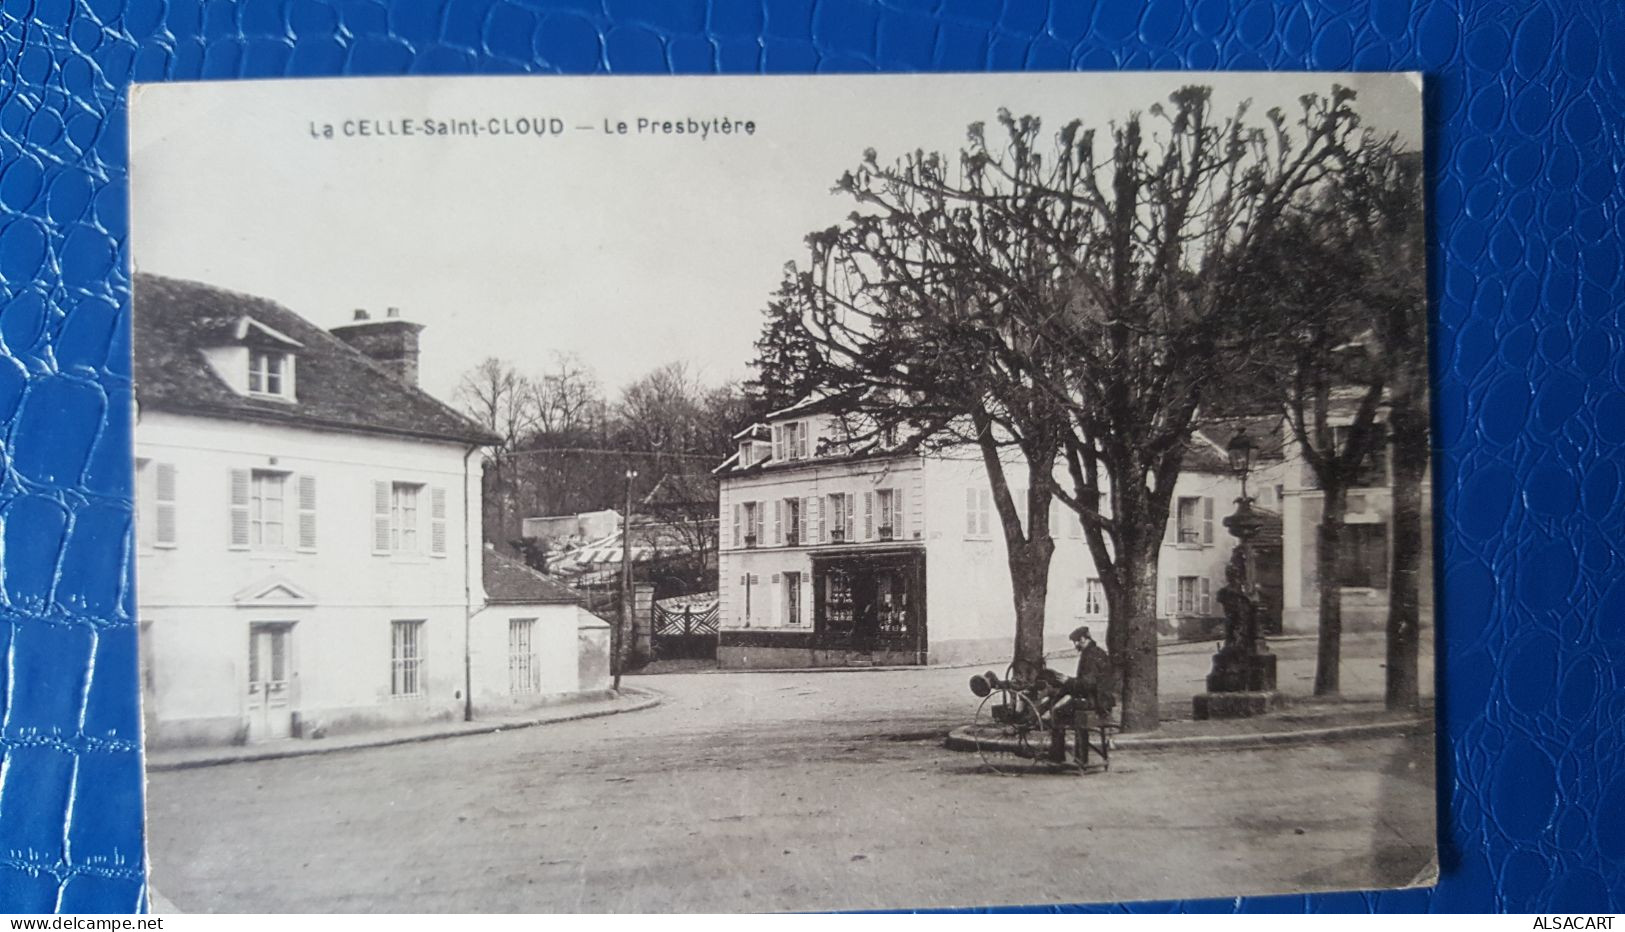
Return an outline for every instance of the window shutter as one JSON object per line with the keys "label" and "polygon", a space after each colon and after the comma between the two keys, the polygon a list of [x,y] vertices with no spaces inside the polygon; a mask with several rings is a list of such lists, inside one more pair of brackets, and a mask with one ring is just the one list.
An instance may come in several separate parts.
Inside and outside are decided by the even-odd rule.
{"label": "window shutter", "polygon": [[814,499],[816,503],[818,513],[817,518],[817,540],[821,543],[827,541],[827,517],[826,512],[827,498],[819,496]]}
{"label": "window shutter", "polygon": [[775,462],[783,461],[785,457],[784,454],[784,434],[782,425],[775,425],[771,428],[772,446],[772,457]]}
{"label": "window shutter", "polygon": [[798,519],[799,523],[798,532],[799,545],[806,546],[812,542],[809,532],[813,502],[813,498],[806,498],[802,500]]}
{"label": "window shutter", "polygon": [[1165,526],[1164,543],[1178,543],[1179,510],[1177,497],[1170,500],[1170,507]]}
{"label": "window shutter", "polygon": [[391,484],[384,481],[374,481],[373,553],[386,553],[390,552],[391,522],[390,510],[391,502]]}
{"label": "window shutter", "polygon": [[864,539],[873,539],[875,535],[874,514],[873,506],[875,493],[867,490],[864,494]]}
{"label": "window shutter", "polygon": [[177,542],[176,509],[176,470],[173,463],[156,463],[155,468],[154,544],[162,546],[174,546]]}
{"label": "window shutter", "polygon": [[845,540],[852,541],[856,539],[855,530],[856,512],[856,496],[852,493],[844,493]]}
{"label": "window shutter", "polygon": [[775,545],[782,545],[784,540],[783,535],[783,500],[776,500],[775,502],[773,527],[774,531],[774,541]]}
{"label": "window shutter", "polygon": [[981,489],[979,495],[980,500],[979,521],[979,531],[984,537],[991,534],[990,516],[991,506],[991,490]]}
{"label": "window shutter", "polygon": [[1177,585],[1174,577],[1164,577],[1165,597],[1165,615],[1172,616],[1176,614]]}
{"label": "window shutter", "polygon": [[431,555],[445,556],[447,552],[447,497],[445,488],[437,486],[430,489],[430,516],[431,520],[430,535]]}
{"label": "window shutter", "polygon": [[742,505],[736,502],[733,507],[732,538],[733,548],[739,548],[743,546],[743,535],[741,530],[742,522]]}
{"label": "window shutter", "polygon": [[770,616],[771,624],[776,627],[782,625],[783,609],[783,602],[780,575],[775,573],[771,575],[770,588]]}
{"label": "window shutter", "polygon": [[1209,544],[1214,543],[1214,500],[1210,497],[1203,497],[1203,542]]}
{"label": "window shutter", "polygon": [[230,474],[230,511],[229,546],[234,549],[246,549],[249,545],[249,496],[250,474],[247,469],[231,469]]}
{"label": "window shutter", "polygon": [[297,545],[300,550],[315,550],[317,545],[316,532],[316,481],[313,475],[298,475],[297,480],[297,502],[298,512]]}
{"label": "window shutter", "polygon": [[1211,600],[1210,579],[1205,576],[1200,578],[1200,610],[1203,615],[1211,614]]}
{"label": "window shutter", "polygon": [[974,536],[977,532],[977,490],[973,487],[966,487],[966,536]]}
{"label": "window shutter", "polygon": [[757,502],[754,511],[754,525],[752,532],[758,541],[760,546],[765,546],[767,543],[765,532],[765,502]]}

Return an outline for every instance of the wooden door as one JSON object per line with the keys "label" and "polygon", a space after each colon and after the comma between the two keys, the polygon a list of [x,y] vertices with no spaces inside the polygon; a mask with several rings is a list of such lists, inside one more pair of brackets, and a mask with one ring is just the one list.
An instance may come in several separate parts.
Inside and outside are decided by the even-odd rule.
{"label": "wooden door", "polygon": [[292,674],[292,624],[255,624],[250,627],[247,706],[249,722],[249,741],[285,739],[292,735],[292,708],[290,689]]}

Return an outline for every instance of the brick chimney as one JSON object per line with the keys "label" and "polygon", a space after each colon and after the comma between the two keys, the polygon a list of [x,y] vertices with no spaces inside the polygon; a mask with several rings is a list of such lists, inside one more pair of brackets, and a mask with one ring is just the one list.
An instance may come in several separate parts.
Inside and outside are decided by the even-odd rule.
{"label": "brick chimney", "polygon": [[354,348],[368,356],[405,384],[416,387],[418,382],[419,334],[425,326],[401,319],[399,308],[390,307],[383,318],[374,320],[365,309],[356,309],[352,323],[332,328],[330,332]]}

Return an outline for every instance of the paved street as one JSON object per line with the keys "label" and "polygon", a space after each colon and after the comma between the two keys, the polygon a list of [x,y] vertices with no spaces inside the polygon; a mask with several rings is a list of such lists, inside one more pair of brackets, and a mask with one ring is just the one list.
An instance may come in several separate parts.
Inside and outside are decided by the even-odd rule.
{"label": "paved street", "polygon": [[[944,750],[941,735],[970,716],[967,669],[835,674],[678,675],[640,679],[669,696],[658,708],[620,716],[420,744],[154,774],[148,791],[155,887],[183,911],[312,911],[777,910],[936,906],[1197,896],[1404,883],[1428,863],[1433,835],[1432,738],[1397,738],[1253,751],[1120,753],[1107,775],[997,777],[982,772],[976,757]],[[1165,658],[1165,677],[1182,677],[1205,656]]]}

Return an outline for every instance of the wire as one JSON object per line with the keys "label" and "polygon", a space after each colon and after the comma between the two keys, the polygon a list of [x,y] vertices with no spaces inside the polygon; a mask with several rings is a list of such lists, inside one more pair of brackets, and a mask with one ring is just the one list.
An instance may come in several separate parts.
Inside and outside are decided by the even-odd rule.
{"label": "wire", "polygon": [[561,447],[540,449],[507,451],[488,454],[495,458],[507,458],[523,456],[539,456],[553,454],[574,454],[607,455],[628,457],[635,456],[701,460],[713,463],[718,463],[727,458],[727,454],[689,454],[652,450],[647,451],[599,448]]}

